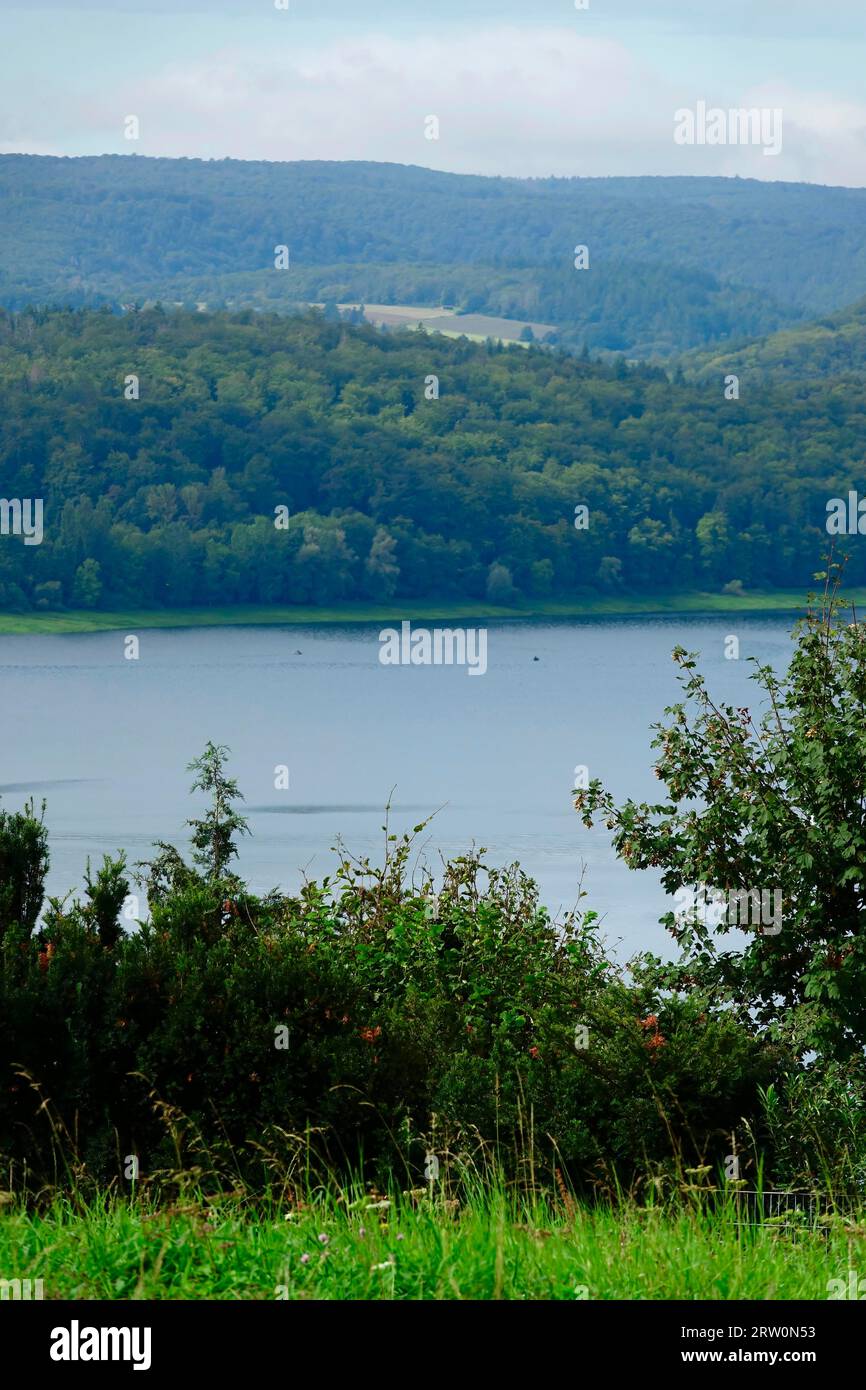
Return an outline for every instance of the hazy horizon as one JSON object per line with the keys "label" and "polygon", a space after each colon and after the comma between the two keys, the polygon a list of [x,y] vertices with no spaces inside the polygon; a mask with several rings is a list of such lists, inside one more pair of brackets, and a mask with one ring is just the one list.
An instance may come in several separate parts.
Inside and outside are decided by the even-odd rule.
{"label": "hazy horizon", "polygon": [[[866,187],[866,101],[862,78],[866,48],[860,5],[838,0],[831,23],[807,0],[736,0],[721,13],[716,0],[661,0],[650,9],[638,0],[590,0],[583,11],[570,0],[536,0],[530,16],[518,0],[441,0],[433,7],[418,0],[383,0],[362,12],[347,0],[285,0],[287,11],[268,0],[87,0],[28,0],[27,6],[0,0],[6,42],[0,120],[0,152],[74,156],[133,152],[123,124],[133,114],[141,126],[133,151],[156,157],[257,160],[354,160],[415,165],[439,171],[504,177],[718,176],[848,187]],[[715,110],[778,110],[784,115],[784,139],[771,155],[757,143],[675,143],[675,113],[702,103]],[[432,115],[440,122],[435,139],[424,124]]]}
{"label": "hazy horizon", "polygon": [[730,183],[772,184],[857,191],[866,185],[820,182],[803,179],[777,180],[731,174],[659,174],[647,173],[625,174],[575,174],[567,175],[538,173],[529,175],[491,174],[468,170],[441,168],[415,161],[328,158],[268,159],[259,157],[176,155],[156,155],[104,149],[83,154],[62,155],[52,154],[37,154],[26,151],[0,150],[0,158],[19,156],[37,159],[79,160],[105,158],[125,158],[184,161],[199,163],[279,164],[353,164],[416,170],[445,176],[528,182],[572,181],[595,182],[650,179],[661,181],[709,180],[718,179]]}

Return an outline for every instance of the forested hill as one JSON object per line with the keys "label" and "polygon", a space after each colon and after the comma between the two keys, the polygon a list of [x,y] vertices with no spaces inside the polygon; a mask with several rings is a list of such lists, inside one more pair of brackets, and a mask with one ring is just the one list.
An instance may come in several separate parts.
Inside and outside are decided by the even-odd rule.
{"label": "forested hill", "polygon": [[[347,599],[567,597],[620,589],[717,589],[735,580],[756,588],[801,587],[826,548],[826,502],[862,481],[862,422],[866,409],[866,384],[768,387],[734,402],[724,400],[720,382],[672,384],[661,370],[593,363],[541,348],[503,348],[411,332],[388,333],[305,317],[67,311],[0,314],[0,476],[5,499],[44,499],[44,539],[30,546],[15,534],[0,537],[0,604],[4,609],[249,603],[326,603]],[[862,584],[866,566],[855,537],[850,580]],[[588,507],[588,527],[575,528],[577,507]]]}
{"label": "forested hill", "polygon": [[[765,334],[810,316],[830,312],[866,291],[866,190],[713,178],[508,179],[446,174],[415,167],[364,163],[283,163],[154,159],[131,155],[67,158],[0,155],[0,303],[15,309],[32,303],[81,305],[158,299],[216,306],[258,304],[280,309],[304,300],[441,305],[557,324],[563,344],[648,358]],[[276,245],[290,247],[290,269],[274,270]],[[574,269],[576,245],[589,247],[590,270]]]}
{"label": "forested hill", "polygon": [[710,380],[732,373],[753,384],[770,380],[808,380],[866,374],[866,298],[840,311],[816,321],[786,329],[732,349],[719,349],[693,353],[684,359],[682,365],[688,375]]}

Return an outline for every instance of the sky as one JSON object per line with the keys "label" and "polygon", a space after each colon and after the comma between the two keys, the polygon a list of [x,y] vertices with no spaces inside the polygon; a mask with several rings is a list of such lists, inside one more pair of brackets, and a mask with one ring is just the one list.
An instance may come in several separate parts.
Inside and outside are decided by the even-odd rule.
{"label": "sky", "polygon": [[[470,173],[517,176],[710,174],[866,186],[866,0],[586,0],[491,0],[284,0],[194,0],[0,0],[0,152],[72,155],[110,153],[208,158],[378,160]],[[677,112],[697,112],[699,102],[711,109],[755,108],[779,113],[780,140],[677,143]],[[138,139],[127,139],[129,115],[138,119]]]}

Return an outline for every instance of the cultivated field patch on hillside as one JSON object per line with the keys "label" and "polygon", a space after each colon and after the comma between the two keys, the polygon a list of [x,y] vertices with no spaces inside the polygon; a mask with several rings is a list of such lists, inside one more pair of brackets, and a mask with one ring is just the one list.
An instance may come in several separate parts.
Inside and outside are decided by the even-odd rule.
{"label": "cultivated field patch on hillside", "polygon": [[[480,314],[458,315],[454,309],[428,306],[368,304],[363,306],[366,320],[376,326],[416,328],[420,326],[431,332],[440,332],[450,336],[464,336],[484,339],[488,337],[507,342],[525,341],[525,329],[530,328],[535,339],[542,341],[557,331],[554,325],[532,321]],[[358,304],[340,304],[340,309],[361,308]]]}

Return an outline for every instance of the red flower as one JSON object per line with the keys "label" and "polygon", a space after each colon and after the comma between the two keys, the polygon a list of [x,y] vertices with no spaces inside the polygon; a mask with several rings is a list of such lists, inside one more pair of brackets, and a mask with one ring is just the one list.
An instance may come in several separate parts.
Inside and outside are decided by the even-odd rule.
{"label": "red flower", "polygon": [[650,1015],[642,1020],[638,1020],[639,1027],[645,1030],[654,1029],[653,1033],[645,1039],[644,1046],[651,1050],[660,1048],[666,1044],[666,1039],[660,1034],[659,1030],[658,1017],[655,1015]]}
{"label": "red flower", "polygon": [[537,1046],[534,1046],[529,1049],[529,1054],[533,1059],[538,1059],[540,1055],[539,1050]]}
{"label": "red flower", "polygon": [[374,1027],[365,1027],[360,1030],[360,1038],[366,1042],[371,1043],[381,1036],[381,1026]]}

